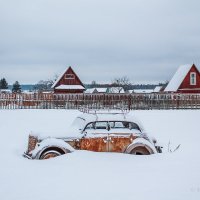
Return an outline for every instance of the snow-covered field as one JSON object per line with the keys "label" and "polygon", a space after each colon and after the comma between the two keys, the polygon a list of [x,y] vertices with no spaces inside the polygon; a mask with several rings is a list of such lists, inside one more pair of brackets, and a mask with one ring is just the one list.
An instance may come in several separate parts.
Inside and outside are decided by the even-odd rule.
{"label": "snow-covered field", "polygon": [[1,121],[0,137],[0,200],[78,200],[82,199],[87,200],[131,200],[136,199],[173,200],[200,200],[200,111],[181,110],[157,111],[132,111],[142,122],[147,131],[166,146],[170,140],[173,146],[181,144],[180,149],[174,153],[166,153],[148,156],[137,156],[113,153],[99,153],[79,151],[53,159],[40,161],[38,160],[29,160],[22,157],[23,152],[26,150],[28,134],[32,131],[47,132],[65,132],[72,121],[79,113],[78,111],[60,110],[0,110],[0,123]]}

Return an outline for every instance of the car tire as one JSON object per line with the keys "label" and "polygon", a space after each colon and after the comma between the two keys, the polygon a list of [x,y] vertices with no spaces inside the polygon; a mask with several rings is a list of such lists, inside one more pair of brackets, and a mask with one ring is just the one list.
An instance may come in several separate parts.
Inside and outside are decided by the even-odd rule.
{"label": "car tire", "polygon": [[41,160],[53,158],[59,156],[63,154],[63,153],[60,152],[56,150],[48,150],[46,151],[41,154],[39,159]]}
{"label": "car tire", "polygon": [[150,151],[144,146],[138,146],[134,148],[133,148],[130,153],[130,154],[137,155],[148,155],[152,154],[151,151]]}
{"label": "car tire", "polygon": [[49,148],[45,150],[40,154],[39,159],[41,160],[45,160],[50,158],[54,158],[58,156],[60,156],[66,153],[67,152],[65,152],[61,149],[54,147],[56,148]]}

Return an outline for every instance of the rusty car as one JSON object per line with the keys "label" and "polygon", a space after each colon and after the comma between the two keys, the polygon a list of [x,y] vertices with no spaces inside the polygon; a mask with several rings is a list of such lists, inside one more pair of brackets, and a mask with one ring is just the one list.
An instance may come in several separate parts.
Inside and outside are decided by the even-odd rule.
{"label": "rusty car", "polygon": [[156,139],[151,137],[144,131],[143,127],[139,121],[132,115],[128,113],[112,112],[95,112],[97,111],[89,113],[83,113],[76,117],[70,128],[68,128],[66,135],[61,137],[55,135],[55,137],[42,137],[36,134],[30,134],[29,137],[28,146],[27,150],[24,154],[25,157],[32,159],[46,159],[51,158],[65,154],[70,153],[76,150],[85,150],[97,152],[115,152],[131,154],[138,155],[148,155],[162,152],[161,147],[157,143]]}

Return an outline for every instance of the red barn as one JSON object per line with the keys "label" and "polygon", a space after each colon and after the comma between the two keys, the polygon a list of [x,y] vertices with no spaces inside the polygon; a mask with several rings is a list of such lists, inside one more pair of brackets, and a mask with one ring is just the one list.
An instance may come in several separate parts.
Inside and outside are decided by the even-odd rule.
{"label": "red barn", "polygon": [[180,66],[168,84],[164,91],[165,92],[185,93],[200,93],[200,73],[195,64],[189,64],[191,65],[186,65]]}
{"label": "red barn", "polygon": [[54,93],[84,93],[82,92],[86,89],[85,88],[83,84],[79,78],[70,66],[55,82],[52,86],[53,90],[54,88]]}

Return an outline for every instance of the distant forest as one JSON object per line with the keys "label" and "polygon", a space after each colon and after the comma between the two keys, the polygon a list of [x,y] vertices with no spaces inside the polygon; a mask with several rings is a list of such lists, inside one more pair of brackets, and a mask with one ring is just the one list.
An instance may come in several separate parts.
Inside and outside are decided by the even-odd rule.
{"label": "distant forest", "polygon": [[[167,84],[161,83],[158,84],[134,84],[127,86],[129,88],[127,88],[128,90],[139,89],[153,89],[158,85],[163,86]],[[94,84],[96,85],[90,84],[84,84],[86,89],[91,88],[105,88],[113,86],[112,84]],[[32,91],[34,90],[36,85],[32,84],[28,85],[30,84],[25,84],[24,86],[22,83],[21,88],[23,90]],[[8,85],[8,89],[12,89],[12,85]]]}
{"label": "distant forest", "polygon": [[[167,84],[165,83],[160,83],[158,84],[131,84],[127,86],[126,86],[128,90],[139,89],[153,89],[157,86],[159,85],[160,86],[164,86]],[[105,88],[114,86],[115,85],[109,84],[94,84],[96,85],[90,84],[85,84],[85,86],[87,89],[90,88]]]}

